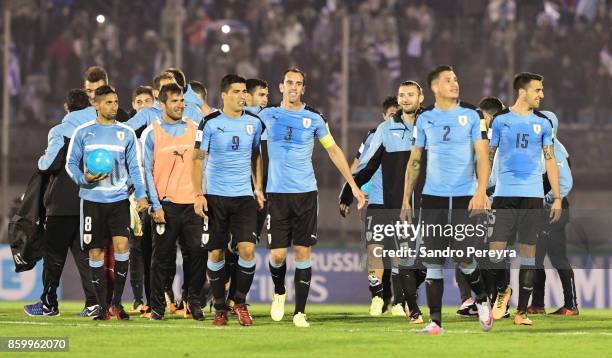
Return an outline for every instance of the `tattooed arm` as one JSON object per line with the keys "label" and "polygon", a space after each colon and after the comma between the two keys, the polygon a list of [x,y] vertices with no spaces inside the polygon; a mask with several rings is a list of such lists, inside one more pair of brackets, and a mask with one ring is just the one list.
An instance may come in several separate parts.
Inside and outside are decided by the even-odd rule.
{"label": "tattooed arm", "polygon": [[553,202],[549,216],[551,223],[558,221],[561,215],[562,201],[560,191],[560,183],[558,169],[556,160],[554,152],[554,145],[545,145],[543,148],[543,152],[545,160],[545,165],[548,178],[550,183],[553,196]]}
{"label": "tattooed arm", "polygon": [[410,221],[411,217],[411,211],[410,200],[421,171],[421,162],[423,150],[425,148],[414,146],[413,145],[405,173],[405,181],[401,213],[400,218],[405,221]]}

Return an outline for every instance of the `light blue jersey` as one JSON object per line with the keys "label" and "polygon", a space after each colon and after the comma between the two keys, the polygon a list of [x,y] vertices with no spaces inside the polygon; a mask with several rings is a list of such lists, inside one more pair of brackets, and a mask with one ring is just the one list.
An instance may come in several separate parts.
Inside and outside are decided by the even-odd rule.
{"label": "light blue jersey", "polygon": [[[560,188],[560,193],[561,197],[567,197],[573,186],[573,179],[569,162],[569,154],[565,147],[558,138],[559,128],[557,115],[550,111],[541,111],[551,121],[555,137],[554,140],[554,151],[559,174]],[[552,202],[554,196],[551,189],[546,195],[546,203]]]}
{"label": "light blue jersey", "polygon": [[155,100],[153,106],[149,107],[143,108],[139,111],[131,118],[125,123],[135,131],[143,129],[147,127],[156,120],[161,120],[163,116],[163,112],[160,106],[159,101]]}
{"label": "light blue jersey", "polygon": [[[247,111],[258,115],[259,113],[263,108],[258,106],[245,106],[244,108],[246,112]],[[267,131],[264,127],[264,129],[261,136],[261,140],[264,141],[264,140],[267,141]]]}
{"label": "light blue jersey", "polygon": [[542,147],[548,145],[552,145],[554,136],[551,121],[540,112],[535,111],[525,116],[521,116],[507,109],[494,116],[491,126],[491,137],[490,146],[497,149],[497,159],[498,163],[497,178],[494,196],[507,197],[531,197],[544,198],[542,174],[544,170],[544,164],[542,158]]}
{"label": "light blue jersey", "polygon": [[206,194],[232,197],[253,195],[252,188],[251,160],[253,150],[258,149],[260,144],[260,139],[263,128],[262,122],[256,115],[245,112],[240,118],[232,118],[221,112],[214,112],[204,118],[198,128],[198,133],[196,137],[196,148],[208,152],[206,166],[204,170],[206,182]]}
{"label": "light blue jersey", "polygon": [[[70,177],[80,188],[79,196],[83,199],[93,202],[102,203],[111,203],[127,199],[129,182],[134,184],[136,199],[146,198],[143,169],[141,165],[142,159],[140,148],[135,132],[125,124],[115,122],[111,125],[102,125],[96,120],[83,124],[74,131],[68,150],[66,161],[66,170]],[[87,171],[85,164],[88,153],[99,148],[108,150],[114,158],[114,166],[111,175],[104,180],[92,183],[87,183],[83,172],[80,168],[81,166]]]}
{"label": "light blue jersey", "polygon": [[414,145],[427,149],[427,164],[425,182],[423,194],[445,197],[466,196],[471,196],[475,193],[477,182],[475,171],[475,159],[474,142],[487,139],[486,132],[486,125],[480,111],[475,107],[464,102],[460,102],[452,109],[443,111],[434,106],[425,109],[417,119],[414,134]]}
{"label": "light blue jersey", "polygon": [[266,193],[304,193],[318,190],[312,162],[312,154],[315,138],[320,140],[325,148],[335,144],[331,136],[325,120],[319,112],[307,106],[295,111],[286,109],[280,106],[271,106],[263,109],[259,114],[268,132],[267,143],[269,162]]}
{"label": "light blue jersey", "polygon": [[[381,165],[369,181],[361,187],[361,190],[368,194],[368,204],[377,204],[382,205],[384,201],[383,198],[382,169]],[[359,164],[355,171],[356,172],[360,170],[368,163],[364,161],[366,153],[370,147],[374,134],[375,130],[371,130],[368,134],[365,139],[361,144],[358,153],[357,159],[359,160]]]}

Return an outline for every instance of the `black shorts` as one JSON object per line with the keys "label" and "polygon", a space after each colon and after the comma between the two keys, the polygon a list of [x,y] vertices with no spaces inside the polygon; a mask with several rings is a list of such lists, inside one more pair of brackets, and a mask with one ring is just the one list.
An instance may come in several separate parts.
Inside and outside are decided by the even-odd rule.
{"label": "black shorts", "polygon": [[224,249],[228,248],[229,240],[231,236],[232,243],[236,245],[241,242],[250,242],[255,244],[257,240],[257,201],[251,196],[247,196],[231,197],[206,194],[206,198],[208,202],[208,242],[204,244],[205,249],[210,250]]}
{"label": "black shorts", "polygon": [[536,245],[538,235],[543,228],[544,222],[543,198],[523,197],[494,197],[492,208],[495,212],[495,221],[493,233],[492,242],[505,242],[511,245],[518,236],[518,242],[523,244]]}
{"label": "black shorts", "polygon": [[[472,196],[444,197],[423,194],[421,200],[421,213],[422,223],[426,224],[423,240],[424,249],[431,253],[433,249],[439,252],[449,247],[455,253],[462,252],[452,256],[454,261],[459,263],[463,262],[468,263],[474,260],[474,256],[468,256],[467,249],[471,247],[480,247],[487,233],[482,223],[486,218],[477,216],[469,217],[468,206]],[[435,257],[427,256],[421,257],[424,263],[444,265],[446,257],[441,256]],[[452,231],[448,229],[452,226]]]}
{"label": "black shorts", "polygon": [[388,250],[397,250],[396,239],[395,235],[389,236],[384,233],[384,225],[390,225],[399,220],[399,211],[386,209],[380,204],[371,204],[367,206],[364,222],[365,243],[366,247],[373,245],[379,245]]}
{"label": "black shorts", "polygon": [[112,237],[119,236],[128,238],[130,235],[130,217],[129,200],[124,200],[112,203],[98,203],[85,200],[81,200],[81,218],[80,223],[82,246],[85,250],[106,248]]}
{"label": "black shorts", "polygon": [[268,245],[270,249],[281,248],[286,248],[292,245],[304,246],[307,247],[314,246],[317,242],[318,195],[317,191],[302,193],[267,193],[268,209]]}

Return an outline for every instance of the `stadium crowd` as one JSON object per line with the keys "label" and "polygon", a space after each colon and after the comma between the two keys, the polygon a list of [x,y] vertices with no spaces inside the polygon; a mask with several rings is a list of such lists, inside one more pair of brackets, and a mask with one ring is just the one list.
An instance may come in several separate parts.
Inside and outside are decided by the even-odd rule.
{"label": "stadium crowd", "polygon": [[[129,90],[149,81],[153,76],[173,63],[174,21],[182,18],[183,67],[192,77],[206,83],[218,83],[222,74],[234,71],[250,77],[279,78],[281,70],[295,64],[309,73],[308,102],[334,117],[333,105],[339,97],[341,86],[341,17],[350,14],[350,105],[376,107],[405,77],[420,80],[424,70],[441,63],[457,63],[457,72],[463,78],[465,98],[479,98],[484,95],[494,95],[506,100],[508,93],[507,73],[502,72],[513,62],[514,67],[541,73],[547,78],[547,103],[556,108],[567,121],[606,123],[612,110],[612,8],[610,0],[474,0],[464,1],[442,0],[357,0],[345,1],[329,0],[281,1],[275,0],[233,1],[184,0],[184,13],[175,9],[172,1],[160,2],[141,1],[97,3],[73,0],[53,0],[40,5],[38,1],[21,1],[15,5],[13,17],[14,55],[18,74],[12,90],[16,122],[24,124],[36,122],[45,127],[59,120],[62,96],[66,88],[79,87],[81,75],[89,63],[97,63],[107,68],[117,87],[121,103],[127,103]],[[210,93],[211,104],[219,105],[218,92]],[[271,102],[281,99],[276,91],[271,91]],[[95,21],[98,14],[106,16],[103,24]],[[223,33],[223,24],[230,24],[230,33]],[[223,43],[230,45],[229,52],[220,51]],[[512,45],[504,49],[509,40]]]}

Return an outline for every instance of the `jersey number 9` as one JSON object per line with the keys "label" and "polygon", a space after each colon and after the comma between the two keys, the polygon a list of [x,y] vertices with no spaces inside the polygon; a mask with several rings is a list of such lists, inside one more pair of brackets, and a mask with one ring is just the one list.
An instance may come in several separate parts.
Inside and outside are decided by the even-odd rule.
{"label": "jersey number 9", "polygon": [[233,136],[232,139],[232,150],[237,150],[239,146],[239,137],[237,136]]}

